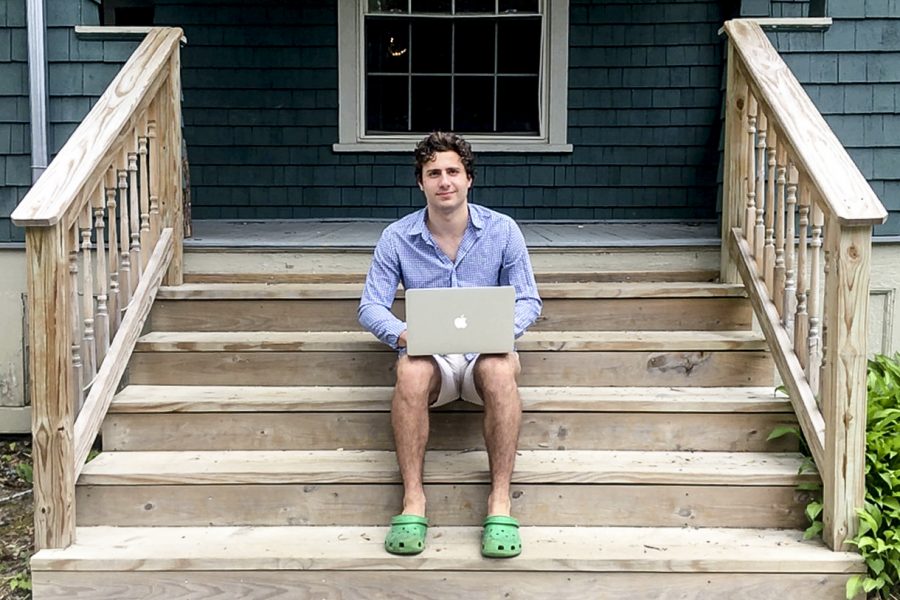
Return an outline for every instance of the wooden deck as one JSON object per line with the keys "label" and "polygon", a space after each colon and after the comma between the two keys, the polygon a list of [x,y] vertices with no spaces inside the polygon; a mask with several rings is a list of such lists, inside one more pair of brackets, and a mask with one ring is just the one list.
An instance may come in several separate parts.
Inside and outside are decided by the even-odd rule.
{"label": "wooden deck", "polygon": [[[193,237],[185,240],[185,247],[189,249],[259,248],[300,249],[373,248],[388,220],[195,220],[193,224]],[[665,221],[636,222],[620,221],[607,222],[523,221],[519,223],[529,248],[672,247],[720,245],[719,230],[715,222],[688,223]]]}

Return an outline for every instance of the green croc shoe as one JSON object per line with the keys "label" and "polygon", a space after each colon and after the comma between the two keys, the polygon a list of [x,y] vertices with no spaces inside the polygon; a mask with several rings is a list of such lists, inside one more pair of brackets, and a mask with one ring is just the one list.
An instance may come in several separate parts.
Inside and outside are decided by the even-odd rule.
{"label": "green croc shoe", "polygon": [[519,523],[514,517],[494,515],[486,518],[483,525],[484,529],[482,541],[482,555],[491,558],[509,558],[517,556],[522,552],[522,545],[519,532]]}
{"label": "green croc shoe", "polygon": [[424,550],[428,524],[427,518],[421,516],[401,514],[393,517],[391,521],[391,527],[385,539],[384,545],[387,552],[399,555],[412,555],[420,553]]}

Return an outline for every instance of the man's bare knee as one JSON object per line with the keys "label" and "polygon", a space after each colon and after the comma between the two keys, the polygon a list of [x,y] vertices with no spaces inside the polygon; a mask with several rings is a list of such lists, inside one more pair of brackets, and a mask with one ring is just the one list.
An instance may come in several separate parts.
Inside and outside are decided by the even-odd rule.
{"label": "man's bare knee", "polygon": [[475,366],[474,373],[476,388],[483,399],[488,401],[496,397],[507,397],[513,394],[517,389],[517,377],[520,371],[520,367],[517,355],[513,353],[497,355],[484,355],[479,358]]}
{"label": "man's bare knee", "polygon": [[440,388],[440,370],[432,357],[411,357],[405,354],[398,359],[396,369],[397,377],[395,389],[395,397],[408,402],[430,401]]}

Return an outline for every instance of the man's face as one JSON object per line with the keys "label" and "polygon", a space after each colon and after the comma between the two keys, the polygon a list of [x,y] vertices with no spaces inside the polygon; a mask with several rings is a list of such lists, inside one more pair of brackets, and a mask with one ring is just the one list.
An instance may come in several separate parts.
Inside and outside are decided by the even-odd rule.
{"label": "man's face", "polygon": [[456,210],[467,202],[467,194],[472,183],[458,154],[452,150],[438,153],[422,168],[422,179],[419,185],[426,197],[427,206],[431,209],[446,213]]}

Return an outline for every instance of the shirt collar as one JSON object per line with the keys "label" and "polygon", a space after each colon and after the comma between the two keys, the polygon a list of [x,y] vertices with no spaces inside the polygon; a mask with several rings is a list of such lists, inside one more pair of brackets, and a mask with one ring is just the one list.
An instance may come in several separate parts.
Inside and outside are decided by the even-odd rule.
{"label": "shirt collar", "polygon": [[[414,219],[412,224],[408,230],[408,235],[413,236],[420,236],[425,237],[425,232],[428,231],[426,223],[427,217],[427,207],[420,209],[418,217]],[[484,216],[479,206],[469,203],[468,206],[469,220],[469,224],[477,230],[479,234],[485,225],[484,220]]]}

